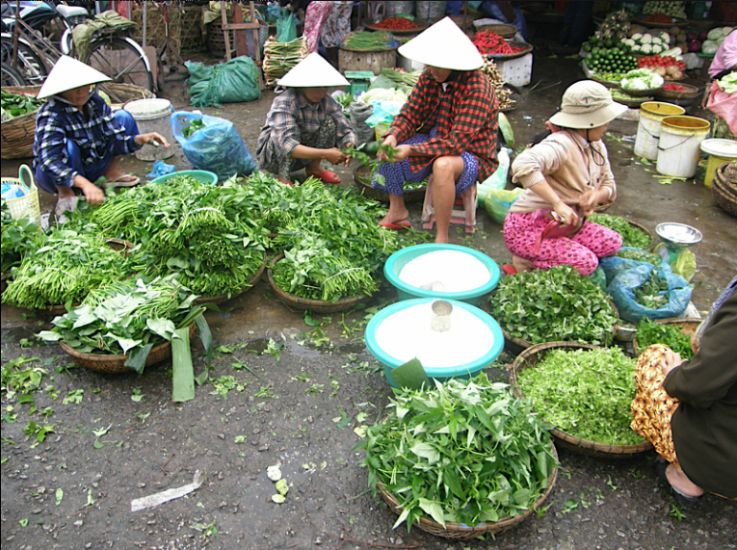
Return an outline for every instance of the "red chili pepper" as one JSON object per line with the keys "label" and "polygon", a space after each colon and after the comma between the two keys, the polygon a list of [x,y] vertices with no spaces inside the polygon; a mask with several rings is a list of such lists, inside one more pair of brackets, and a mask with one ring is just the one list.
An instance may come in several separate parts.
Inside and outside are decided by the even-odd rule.
{"label": "red chili pepper", "polygon": [[411,21],[405,18],[401,17],[391,17],[387,18],[376,24],[376,27],[389,30],[407,30],[416,28],[416,25]]}
{"label": "red chili pepper", "polygon": [[502,54],[506,55],[516,53],[523,50],[524,47],[513,46],[507,42],[499,35],[493,32],[493,31],[478,31],[473,41],[480,53],[485,54]]}

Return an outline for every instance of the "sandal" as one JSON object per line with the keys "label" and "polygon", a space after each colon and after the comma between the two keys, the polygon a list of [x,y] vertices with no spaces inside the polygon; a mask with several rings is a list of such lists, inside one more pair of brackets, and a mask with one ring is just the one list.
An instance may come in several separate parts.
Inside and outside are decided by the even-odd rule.
{"label": "sandal", "polygon": [[314,177],[320,180],[326,184],[337,185],[341,183],[341,178],[335,173],[331,171],[327,170],[322,170],[321,172],[315,173],[307,172],[307,175]]}
{"label": "sandal", "polygon": [[395,222],[379,222],[379,226],[388,229],[395,230],[399,231],[400,230],[410,229],[412,226],[410,220],[404,219],[406,220],[402,220]]}
{"label": "sandal", "polygon": [[108,180],[104,182],[102,186],[107,189],[119,187],[132,187],[138,185],[140,182],[140,178],[131,174],[124,174],[113,180]]}
{"label": "sandal", "polygon": [[655,465],[655,468],[658,480],[666,486],[670,490],[674,497],[678,500],[680,504],[692,504],[698,502],[703,495],[693,496],[695,495],[687,495],[672,485],[668,479],[666,473],[667,468],[670,464],[666,461],[658,458]]}

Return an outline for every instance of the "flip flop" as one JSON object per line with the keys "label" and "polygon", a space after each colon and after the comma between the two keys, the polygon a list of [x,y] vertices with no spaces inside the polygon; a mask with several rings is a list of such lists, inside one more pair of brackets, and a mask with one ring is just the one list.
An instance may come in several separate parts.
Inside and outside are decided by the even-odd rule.
{"label": "flip flop", "polygon": [[328,170],[324,170],[318,173],[312,173],[308,172],[307,175],[314,177],[320,180],[326,184],[337,185],[341,183],[341,178],[335,173]]}
{"label": "flip flop", "polygon": [[107,188],[124,187],[132,187],[138,185],[140,182],[140,178],[131,174],[125,174],[120,176],[114,180],[109,180],[104,183],[103,187]]}
{"label": "flip flop", "polygon": [[513,265],[509,264],[502,264],[501,269],[505,274],[510,276],[515,275],[519,272],[517,270]]}
{"label": "flip flop", "polygon": [[399,231],[400,230],[408,229],[412,227],[411,221],[404,219],[406,220],[401,220],[397,222],[392,223],[388,222],[383,222],[385,223],[380,222],[379,225],[387,229],[395,230]]}

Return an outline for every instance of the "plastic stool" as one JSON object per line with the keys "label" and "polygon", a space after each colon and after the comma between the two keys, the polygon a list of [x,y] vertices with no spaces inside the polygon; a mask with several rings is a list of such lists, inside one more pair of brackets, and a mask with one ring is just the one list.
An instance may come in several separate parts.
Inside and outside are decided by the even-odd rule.
{"label": "plastic stool", "polygon": [[[477,200],[477,184],[475,184],[460,194],[456,196],[451,215],[450,224],[464,225],[464,230],[466,234],[471,234],[475,233]],[[432,202],[432,176],[428,181],[428,183],[425,194],[422,212],[422,225],[424,229],[431,230],[436,222]]]}

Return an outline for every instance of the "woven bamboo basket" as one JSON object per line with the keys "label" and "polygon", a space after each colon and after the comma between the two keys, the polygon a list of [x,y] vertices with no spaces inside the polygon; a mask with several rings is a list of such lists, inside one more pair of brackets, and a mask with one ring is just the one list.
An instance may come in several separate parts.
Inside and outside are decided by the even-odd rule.
{"label": "woven bamboo basket", "polygon": [[[14,118],[1,124],[1,137],[0,158],[5,159],[28,158],[33,156],[32,149],[35,133],[37,111],[18,117]],[[3,87],[3,91],[18,94],[30,95],[36,97],[40,90],[41,86],[26,86],[22,87]]]}
{"label": "woven bamboo basket", "polygon": [[[267,276],[269,284],[271,288],[281,302],[290,307],[302,311],[310,311],[320,313],[333,313],[346,311],[363,302],[371,297],[364,295],[344,298],[340,300],[333,302],[303,298],[286,292],[278,286],[274,280],[271,266],[267,270]],[[275,265],[283,256],[279,255],[274,260],[273,265]]]}
{"label": "woven bamboo basket", "polygon": [[225,302],[235,298],[243,294],[252,288],[261,278],[266,268],[266,258],[264,254],[264,259],[261,265],[243,289],[233,294],[225,294],[213,296],[201,296],[194,301],[195,304],[217,304]]}
{"label": "woven bamboo basket", "polygon": [[[135,372],[124,364],[128,357],[124,354],[117,355],[107,354],[97,354],[83,353],[76,350],[63,341],[59,341],[60,346],[71,358],[74,363],[82,367],[95,371],[108,374],[121,374]],[[147,358],[145,365],[147,367],[168,360],[171,356],[171,342],[165,341],[152,348]],[[190,328],[190,337],[194,334],[195,326],[193,323]]]}
{"label": "woven bamboo basket", "polygon": [[[680,328],[683,333],[689,337],[695,334],[703,319],[691,318],[686,318],[684,319],[660,319],[655,322],[659,324],[670,325]],[[635,356],[639,355],[641,351],[639,348],[637,337],[635,336],[632,343]]]}
{"label": "woven bamboo basket", "polygon": [[[370,168],[365,166],[360,166],[354,172],[354,184],[364,196],[384,203],[389,203],[388,194],[382,192],[372,187],[371,180]],[[426,187],[414,189],[405,191],[404,196],[405,204],[416,204],[421,203],[424,199]]]}
{"label": "woven bamboo basket", "polygon": [[[653,447],[649,442],[633,445],[620,445],[604,444],[580,438],[554,427],[551,432],[561,446],[577,453],[601,458],[616,459],[627,459],[648,451]],[[513,388],[514,393],[520,398],[524,397],[518,382],[517,373],[525,368],[532,368],[540,361],[548,350],[558,348],[583,349],[590,350],[597,349],[597,346],[567,342],[551,342],[543,344],[537,344],[523,351],[513,362],[509,371],[510,384]]]}
{"label": "woven bamboo basket", "polygon": [[712,187],[712,193],[715,203],[726,212],[732,216],[737,218],[737,162],[729,162],[721,165],[718,169]]}
{"label": "woven bamboo basket", "polygon": [[[33,156],[32,148],[36,129],[36,111],[2,123],[0,157],[4,159],[29,158]],[[99,89],[106,93],[114,105],[121,105],[132,99],[141,99],[154,97],[153,93],[146,89],[136,85],[121,83],[105,83],[98,85]],[[27,86],[25,87],[4,87],[3,91],[14,93],[36,96],[40,90],[40,86]]]}
{"label": "woven bamboo basket", "polygon": [[[431,519],[423,516],[414,526],[433,535],[454,540],[469,540],[488,534],[497,534],[507,530],[521,523],[545,502],[550,495],[557,480],[558,468],[556,463],[545,490],[538,498],[529,509],[516,516],[504,518],[496,522],[484,522],[472,527],[464,524],[452,523],[446,523],[445,527]],[[392,511],[398,515],[403,511],[398,499],[379,481],[377,488],[382,497]],[[557,464],[558,456],[555,447],[551,442],[552,452]]]}

